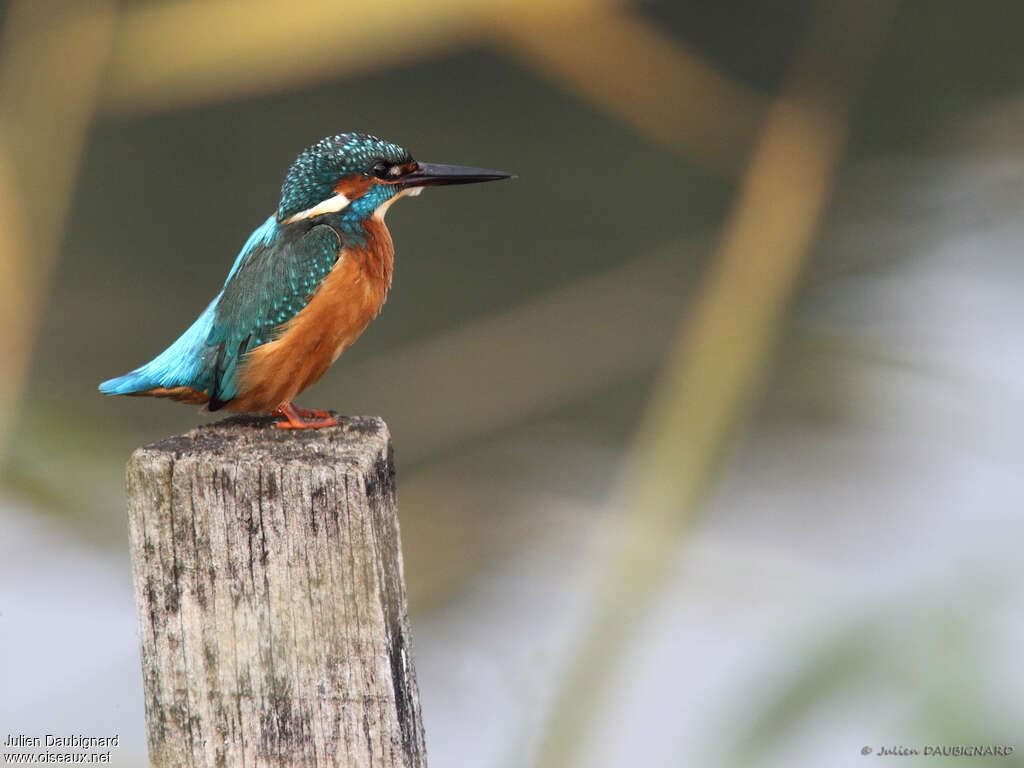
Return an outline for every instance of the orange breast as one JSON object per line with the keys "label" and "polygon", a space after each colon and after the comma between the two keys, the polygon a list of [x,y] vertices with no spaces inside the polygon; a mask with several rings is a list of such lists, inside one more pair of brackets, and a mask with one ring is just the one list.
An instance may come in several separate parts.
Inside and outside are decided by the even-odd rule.
{"label": "orange breast", "polygon": [[392,279],[394,250],[390,235],[382,222],[370,219],[365,225],[368,242],[364,248],[343,250],[337,262],[306,306],[282,327],[275,339],[254,349],[245,356],[240,377],[240,394],[225,407],[241,412],[266,412],[294,399],[301,392],[316,382],[345,349],[355,341],[383,306]]}

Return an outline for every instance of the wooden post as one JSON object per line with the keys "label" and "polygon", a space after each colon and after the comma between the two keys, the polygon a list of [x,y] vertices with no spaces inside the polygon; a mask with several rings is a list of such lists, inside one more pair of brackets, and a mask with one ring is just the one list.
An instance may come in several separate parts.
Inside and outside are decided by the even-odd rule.
{"label": "wooden post", "polygon": [[418,690],[413,665],[401,555],[390,435],[382,419],[364,417],[344,418],[340,427],[305,431],[277,430],[267,418],[240,417],[220,422],[136,450],[127,472],[131,552],[140,631],[149,753],[152,766],[267,766],[426,767]]}

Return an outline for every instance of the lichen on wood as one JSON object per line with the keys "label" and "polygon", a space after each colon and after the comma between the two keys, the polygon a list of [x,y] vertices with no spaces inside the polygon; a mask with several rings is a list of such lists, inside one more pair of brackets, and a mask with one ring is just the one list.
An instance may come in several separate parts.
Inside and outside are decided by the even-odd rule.
{"label": "lichen on wood", "polygon": [[423,766],[426,760],[403,577],[390,436],[382,420],[364,417],[343,418],[340,427],[306,431],[276,430],[268,419],[240,416],[138,449],[129,461],[127,477],[131,550],[140,633],[150,761],[153,766]]}

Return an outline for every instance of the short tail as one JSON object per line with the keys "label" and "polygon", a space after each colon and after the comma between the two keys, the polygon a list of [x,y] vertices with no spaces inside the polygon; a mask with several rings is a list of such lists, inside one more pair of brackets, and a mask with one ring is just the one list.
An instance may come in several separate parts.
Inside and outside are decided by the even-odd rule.
{"label": "short tail", "polygon": [[103,382],[100,386],[100,391],[105,394],[115,395],[146,396],[168,398],[181,402],[192,404],[207,404],[210,400],[207,391],[186,385],[180,385],[169,387],[152,384],[152,380],[140,370]]}
{"label": "short tail", "polygon": [[99,386],[99,391],[104,394],[111,395],[128,395],[141,393],[159,386],[145,371],[143,367],[127,374],[104,381]]}
{"label": "short tail", "polygon": [[109,395],[148,395],[174,398],[192,402],[208,400],[206,374],[208,363],[205,341],[212,328],[216,298],[189,329],[166,350],[148,363],[124,375],[105,381],[99,385],[99,392]]}

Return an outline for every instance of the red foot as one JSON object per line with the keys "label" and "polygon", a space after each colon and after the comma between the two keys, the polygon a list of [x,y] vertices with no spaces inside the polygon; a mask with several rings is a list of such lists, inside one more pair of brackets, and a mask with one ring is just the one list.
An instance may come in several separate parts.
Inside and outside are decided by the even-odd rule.
{"label": "red foot", "polygon": [[317,429],[325,427],[335,426],[339,424],[337,417],[332,415],[328,411],[302,409],[295,406],[290,402],[286,402],[277,408],[272,415],[284,417],[274,425],[280,429]]}

